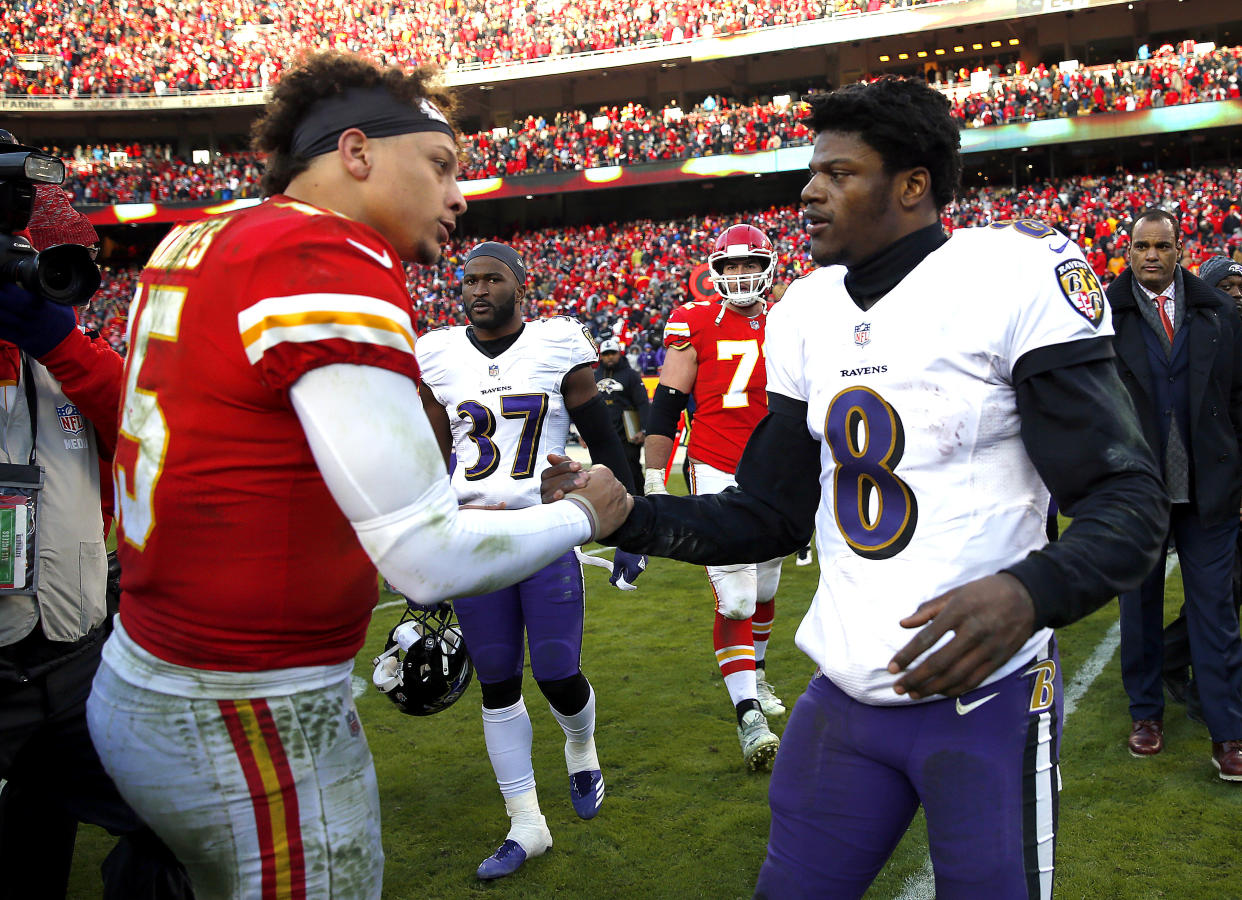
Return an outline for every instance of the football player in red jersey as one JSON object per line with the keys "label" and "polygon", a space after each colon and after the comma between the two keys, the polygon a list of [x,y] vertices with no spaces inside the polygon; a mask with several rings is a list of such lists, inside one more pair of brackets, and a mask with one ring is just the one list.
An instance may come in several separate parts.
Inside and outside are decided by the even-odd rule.
{"label": "football player in red jersey", "polygon": [[[695,400],[694,425],[687,450],[694,494],[717,493],[735,484],[734,472],[750,434],[767,412],[764,349],[766,305],[762,298],[772,284],[777,259],[769,239],[760,229],[748,224],[735,224],[721,232],[708,259],[712,281],[722,303],[691,302],[670,313],[663,339],[668,352],[649,415],[650,423],[645,444],[645,494],[666,493],[664,480],[677,423],[691,396]],[[765,677],[765,653],[770,633],[782,559],[761,563],[706,567],[717,605],[713,635],[717,661],[736,711],[739,739],[745,763],[752,771],[769,769],[780,742],[768,727],[767,716],[783,715],[786,710]]]}
{"label": "football player in red jersey", "polygon": [[581,505],[551,504],[513,511],[459,510],[430,425],[421,409],[410,298],[401,261],[434,263],[467,205],[457,185],[457,137],[444,112],[449,99],[430,90],[423,72],[407,74],[346,54],[319,54],[285,74],[255,128],[255,147],[269,155],[262,205],[173,229],[147,263],[134,299],[116,463],[123,611],[105,648],[87,711],[92,739],[122,794],[182,860],[200,897],[380,897],[383,865],[374,767],[351,696],[350,676],[377,598],[376,566],[397,589],[420,604],[491,591],[522,578],[620,522],[628,502],[615,482]]}

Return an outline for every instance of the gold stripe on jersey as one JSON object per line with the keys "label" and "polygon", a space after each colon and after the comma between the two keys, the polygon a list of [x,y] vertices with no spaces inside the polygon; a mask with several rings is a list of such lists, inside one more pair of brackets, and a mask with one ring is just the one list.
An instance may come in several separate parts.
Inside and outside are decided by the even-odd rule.
{"label": "gold stripe on jersey", "polygon": [[691,332],[688,324],[681,322],[668,322],[665,327],[665,335],[682,335],[689,337]]}
{"label": "gold stripe on jersey", "polygon": [[409,314],[396,305],[378,298],[362,295],[315,293],[265,299],[238,313],[239,332],[248,358],[253,365],[268,350],[281,343],[304,343],[335,338],[379,345],[414,354],[415,338]]}

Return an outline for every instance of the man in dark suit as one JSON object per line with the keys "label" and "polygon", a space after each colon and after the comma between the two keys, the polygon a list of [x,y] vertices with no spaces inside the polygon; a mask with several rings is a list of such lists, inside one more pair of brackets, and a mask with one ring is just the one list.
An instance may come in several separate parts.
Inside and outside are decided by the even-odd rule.
{"label": "man in dark suit", "polygon": [[[1206,725],[1202,711],[1202,703],[1190,669],[1191,658],[1186,616],[1184,612],[1164,629],[1164,651],[1163,670],[1164,686],[1168,696],[1176,702],[1185,704],[1188,717],[1197,722]],[[1229,295],[1242,313],[1242,264],[1220,255],[1209,258],[1200,265],[1199,276],[1203,282]],[[1242,531],[1233,570],[1233,593],[1235,609],[1242,609]]]}
{"label": "man in dark suit", "polygon": [[[1182,250],[1177,220],[1162,209],[1144,211],[1133,224],[1128,267],[1106,292],[1113,311],[1117,368],[1138,412],[1145,436],[1162,466],[1171,506],[1169,529],[1176,544],[1181,565],[1192,660],[1212,741],[1212,760],[1222,779],[1242,782],[1242,642],[1232,598],[1231,576],[1242,491],[1242,322],[1229,299],[1179,266]],[[1122,675],[1133,722],[1128,744],[1132,756],[1147,757],[1163,750],[1162,634],[1167,539],[1157,564],[1138,590],[1121,595],[1121,641]]]}

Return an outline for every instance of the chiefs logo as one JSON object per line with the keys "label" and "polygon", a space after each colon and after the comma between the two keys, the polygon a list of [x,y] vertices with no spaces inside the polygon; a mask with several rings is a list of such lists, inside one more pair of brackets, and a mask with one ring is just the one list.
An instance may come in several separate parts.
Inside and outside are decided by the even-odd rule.
{"label": "chiefs logo", "polygon": [[690,288],[693,298],[698,301],[709,302],[718,299],[711,278],[708,262],[702,262],[692,271],[690,279]]}
{"label": "chiefs logo", "polygon": [[1095,327],[1099,326],[1102,321],[1104,313],[1104,292],[1094,272],[1085,261],[1078,259],[1071,259],[1058,264],[1055,269],[1061,291],[1072,308]]}

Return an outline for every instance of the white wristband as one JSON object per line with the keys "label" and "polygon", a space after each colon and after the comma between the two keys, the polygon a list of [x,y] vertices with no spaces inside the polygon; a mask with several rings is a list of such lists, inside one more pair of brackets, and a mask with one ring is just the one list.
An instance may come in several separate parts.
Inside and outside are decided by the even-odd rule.
{"label": "white wristband", "polygon": [[659,494],[668,494],[664,479],[664,470],[656,468],[648,468],[645,470],[644,491],[644,495]]}

